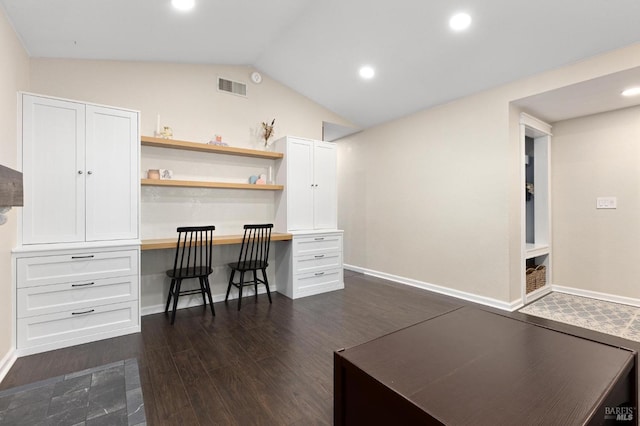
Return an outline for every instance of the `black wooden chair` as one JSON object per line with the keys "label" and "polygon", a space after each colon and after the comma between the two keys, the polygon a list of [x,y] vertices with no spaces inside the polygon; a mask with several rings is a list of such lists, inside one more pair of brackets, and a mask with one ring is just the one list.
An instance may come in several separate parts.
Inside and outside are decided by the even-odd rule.
{"label": "black wooden chair", "polygon": [[[258,284],[264,284],[266,289],[270,304],[272,302],[270,292],[266,271],[270,246],[271,232],[274,224],[253,224],[251,225],[244,225],[244,233],[238,262],[230,263],[231,274],[225,299],[225,303],[228,299],[231,287],[234,286],[239,289],[238,304],[238,311],[241,307],[242,295],[243,287],[253,285],[255,289],[256,299],[258,292]],[[250,270],[253,275],[253,280],[249,281],[245,281],[245,276]],[[237,271],[241,277],[237,283],[233,281]],[[263,278],[259,279],[256,274],[259,269]]]}
{"label": "black wooden chair", "polygon": [[[177,227],[178,237],[173,269],[165,272],[172,279],[165,309],[166,315],[173,297],[173,307],[171,324],[174,324],[179,296],[201,293],[203,298],[204,306],[206,310],[206,296],[208,297],[212,315],[215,315],[208,276],[213,272],[212,265],[213,233],[215,226],[200,226],[196,227]],[[186,279],[195,279],[199,279],[200,289],[181,290],[182,281]]]}

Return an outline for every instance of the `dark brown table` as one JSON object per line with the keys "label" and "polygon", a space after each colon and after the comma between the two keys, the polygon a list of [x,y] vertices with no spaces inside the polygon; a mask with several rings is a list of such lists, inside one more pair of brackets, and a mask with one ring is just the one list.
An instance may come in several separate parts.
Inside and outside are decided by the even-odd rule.
{"label": "dark brown table", "polygon": [[[354,347],[334,353],[334,424],[339,425],[379,424],[514,425],[561,425],[604,424],[612,408],[636,401],[636,353],[628,349],[616,347],[553,330],[498,314],[470,307],[464,307]],[[637,424],[634,411],[632,420],[617,424]],[[618,409],[617,413],[626,413],[628,409]]]}

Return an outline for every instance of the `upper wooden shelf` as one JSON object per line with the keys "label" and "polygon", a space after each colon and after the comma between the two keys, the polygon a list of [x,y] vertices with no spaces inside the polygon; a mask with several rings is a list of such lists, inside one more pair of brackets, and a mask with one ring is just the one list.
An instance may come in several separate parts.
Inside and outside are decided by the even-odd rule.
{"label": "upper wooden shelf", "polygon": [[146,146],[196,151],[231,155],[249,157],[269,159],[279,159],[283,158],[283,153],[256,150],[243,148],[224,146],[220,146],[194,142],[159,138],[147,136],[141,136],[141,145]]}
{"label": "upper wooden shelf", "polygon": [[199,181],[171,180],[147,179],[141,179],[141,185],[152,186],[186,187],[207,188],[239,189],[258,190],[270,190],[274,191],[283,190],[284,186],[282,185],[258,184],[221,182]]}

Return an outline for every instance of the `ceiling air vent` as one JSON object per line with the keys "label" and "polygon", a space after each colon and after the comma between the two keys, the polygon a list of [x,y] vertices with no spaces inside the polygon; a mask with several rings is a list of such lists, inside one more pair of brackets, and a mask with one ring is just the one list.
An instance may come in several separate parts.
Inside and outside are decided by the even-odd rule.
{"label": "ceiling air vent", "polygon": [[218,81],[218,90],[224,92],[235,94],[241,96],[246,97],[246,92],[247,86],[246,84],[221,78],[219,76]]}

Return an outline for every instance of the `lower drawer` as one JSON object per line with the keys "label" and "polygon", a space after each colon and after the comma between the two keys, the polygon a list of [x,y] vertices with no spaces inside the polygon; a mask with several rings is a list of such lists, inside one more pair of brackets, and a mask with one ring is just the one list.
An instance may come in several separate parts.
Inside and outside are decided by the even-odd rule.
{"label": "lower drawer", "polygon": [[80,310],[97,305],[119,303],[138,299],[138,276],[133,276],[95,280],[33,287],[19,288],[17,292],[17,306],[18,318],[55,313],[63,311]]}
{"label": "lower drawer", "polygon": [[344,288],[343,271],[341,268],[317,272],[295,275],[293,281],[293,298],[308,296],[339,289]]}
{"label": "lower drawer", "polygon": [[17,340],[17,345],[19,349],[59,342],[124,328],[138,326],[139,322],[138,307],[138,300],[129,302],[97,306],[88,309],[68,311],[32,317],[18,319]]}

